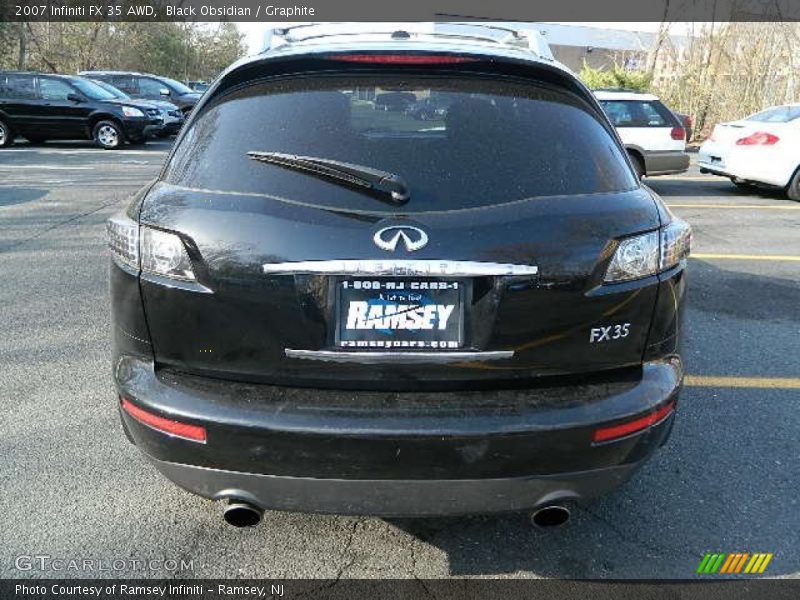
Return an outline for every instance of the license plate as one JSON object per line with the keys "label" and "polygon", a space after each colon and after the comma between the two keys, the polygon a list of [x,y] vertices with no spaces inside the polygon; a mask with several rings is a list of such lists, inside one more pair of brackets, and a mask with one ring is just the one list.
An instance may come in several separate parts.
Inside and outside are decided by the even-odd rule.
{"label": "license plate", "polygon": [[381,278],[361,279],[348,278],[337,282],[337,307],[336,346],[343,349],[421,349],[450,350],[459,348],[463,346],[465,282],[446,280]]}

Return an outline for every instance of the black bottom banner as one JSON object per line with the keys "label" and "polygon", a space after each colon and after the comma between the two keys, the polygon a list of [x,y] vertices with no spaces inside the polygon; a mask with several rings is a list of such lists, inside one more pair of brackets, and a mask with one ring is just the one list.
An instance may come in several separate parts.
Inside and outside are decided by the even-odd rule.
{"label": "black bottom banner", "polygon": [[447,579],[361,580],[352,579],[330,580],[148,580],[76,579],[0,580],[0,600],[73,600],[95,598],[103,600],[143,600],[158,599],[181,600],[247,600],[263,598],[271,599],[414,600],[429,599],[440,600],[491,600],[575,598],[597,600],[646,600],[650,599],[725,600],[740,598],[766,598],[778,600],[800,597],[800,580],[736,580],[665,582],[530,580]]}

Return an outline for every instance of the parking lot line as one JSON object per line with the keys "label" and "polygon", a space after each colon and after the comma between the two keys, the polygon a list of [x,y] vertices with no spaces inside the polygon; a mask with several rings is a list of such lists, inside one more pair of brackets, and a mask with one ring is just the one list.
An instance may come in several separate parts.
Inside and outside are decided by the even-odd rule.
{"label": "parking lot line", "polygon": [[725,254],[703,253],[694,253],[690,256],[697,259],[728,260],[759,260],[777,262],[800,262],[800,256],[796,255],[760,255],[738,254]]}
{"label": "parking lot line", "polygon": [[744,388],[771,389],[800,389],[800,378],[778,378],[756,377],[720,376],[685,375],[684,384],[689,387],[721,387]]}
{"label": "parking lot line", "polygon": [[666,205],[670,208],[700,208],[723,209],[745,209],[752,210],[756,209],[773,210],[800,210],[800,204],[783,206],[784,205],[764,205],[742,204],[699,204],[695,203],[687,204],[673,204],[671,203]]}

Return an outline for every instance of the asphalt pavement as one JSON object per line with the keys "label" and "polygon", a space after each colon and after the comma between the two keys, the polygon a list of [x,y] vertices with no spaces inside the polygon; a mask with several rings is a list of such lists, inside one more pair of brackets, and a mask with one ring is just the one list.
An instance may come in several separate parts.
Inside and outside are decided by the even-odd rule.
{"label": "asphalt pavement", "polygon": [[[622,489],[578,510],[566,527],[551,532],[533,529],[524,515],[418,520],[393,520],[269,512],[258,527],[240,531],[223,523],[220,505],[189,495],[161,477],[126,440],[119,427],[110,372],[110,328],[104,219],[125,205],[130,194],[158,173],[170,143],[157,141],[142,148],[103,152],[85,143],[20,144],[0,154],[0,577],[117,576],[152,577],[400,577],[497,576],[577,578],[692,578],[705,552],[774,552],[765,576],[800,577],[800,272],[800,205],[775,194],[739,190],[726,180],[699,174],[694,167],[688,174],[647,180],[674,212],[694,225],[696,254],[691,260],[686,346],[689,375],[671,441]],[[70,569],[69,560],[92,561],[93,568]]]}

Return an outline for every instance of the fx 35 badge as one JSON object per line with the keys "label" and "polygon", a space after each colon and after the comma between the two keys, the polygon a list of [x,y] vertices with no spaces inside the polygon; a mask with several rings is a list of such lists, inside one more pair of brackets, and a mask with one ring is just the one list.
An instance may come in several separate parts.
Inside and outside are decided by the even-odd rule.
{"label": "fx 35 badge", "polygon": [[591,329],[589,343],[598,343],[626,338],[630,332],[630,323],[623,323],[621,324],[614,324],[606,326],[602,326]]}

